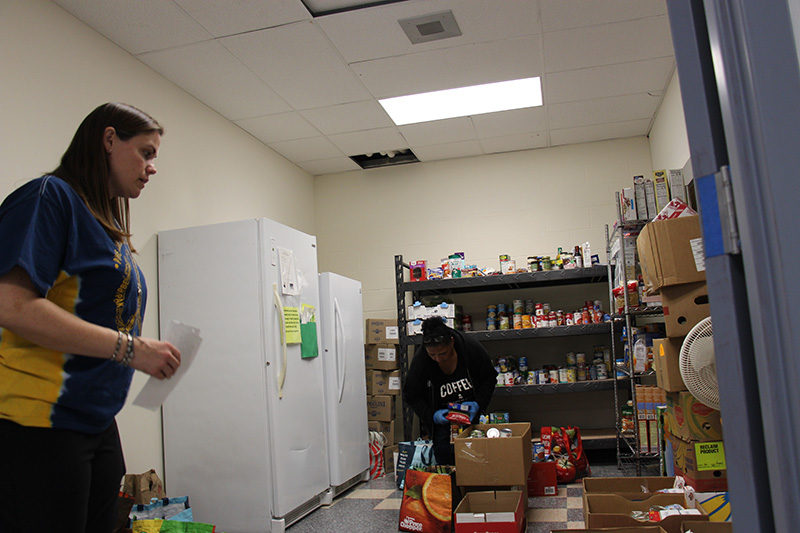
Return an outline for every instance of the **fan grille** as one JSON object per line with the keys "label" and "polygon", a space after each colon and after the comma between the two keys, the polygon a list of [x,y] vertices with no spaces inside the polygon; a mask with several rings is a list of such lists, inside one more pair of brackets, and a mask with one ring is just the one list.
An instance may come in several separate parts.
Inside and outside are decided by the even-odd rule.
{"label": "fan grille", "polygon": [[698,401],[711,408],[719,410],[720,406],[719,391],[716,370],[711,317],[702,320],[694,327],[686,337],[681,347],[680,356],[680,372],[687,389]]}

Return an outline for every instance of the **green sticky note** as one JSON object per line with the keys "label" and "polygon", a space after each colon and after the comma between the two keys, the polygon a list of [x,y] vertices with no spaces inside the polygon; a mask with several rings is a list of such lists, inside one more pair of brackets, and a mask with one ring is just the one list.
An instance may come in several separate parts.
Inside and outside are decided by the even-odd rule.
{"label": "green sticky note", "polygon": [[695,443],[695,453],[698,471],[726,470],[726,464],[724,450],[724,446],[722,441],[704,442]]}

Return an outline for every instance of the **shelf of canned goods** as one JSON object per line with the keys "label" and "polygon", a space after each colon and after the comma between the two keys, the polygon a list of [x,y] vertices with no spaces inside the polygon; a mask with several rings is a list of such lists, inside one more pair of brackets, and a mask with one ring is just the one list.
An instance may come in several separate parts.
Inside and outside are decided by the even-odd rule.
{"label": "shelf of canned goods", "polygon": [[[557,368],[564,365],[563,353],[588,352],[596,339],[607,339],[613,328],[612,318],[602,311],[608,283],[608,268],[604,265],[585,268],[567,267],[558,269],[450,278],[414,279],[414,270],[420,262],[404,263],[401,255],[395,255],[395,265],[401,378],[403,382],[413,348],[422,342],[419,325],[425,313],[441,316],[451,325],[478,341],[493,346],[495,352],[511,350],[508,359],[523,360],[531,359],[531,375],[536,376],[535,367]],[[539,416],[526,408],[532,403],[521,397],[562,394],[584,398],[583,402],[595,401],[593,393],[606,395],[613,389],[616,375],[610,372],[610,364],[604,368],[602,374],[606,379],[590,378],[588,370],[570,380],[557,378],[544,383],[531,380],[526,363],[526,370],[508,384],[498,382],[494,395],[499,402],[518,397],[513,406],[501,409],[531,422],[534,428],[551,422],[537,424]],[[613,448],[615,439],[614,422],[598,424],[593,419],[586,420],[588,433],[599,432],[593,443],[600,447]],[[406,440],[412,437],[413,411],[403,404],[403,427]],[[573,418],[570,414],[559,422],[566,424]],[[614,400],[608,397],[608,413],[612,408]],[[503,360],[502,354],[494,353],[493,360]],[[584,411],[578,406],[577,413]]]}

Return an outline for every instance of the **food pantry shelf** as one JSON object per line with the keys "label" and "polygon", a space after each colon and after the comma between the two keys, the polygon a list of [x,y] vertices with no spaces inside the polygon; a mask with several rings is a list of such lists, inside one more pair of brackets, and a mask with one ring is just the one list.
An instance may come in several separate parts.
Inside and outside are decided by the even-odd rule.
{"label": "food pantry shelf", "polygon": [[[605,323],[582,324],[576,325],[519,329],[497,330],[482,330],[467,332],[467,335],[474,338],[479,341],[495,341],[521,339],[530,339],[540,337],[569,337],[581,335],[586,335],[607,334],[611,332],[611,322],[603,322]],[[421,344],[422,340],[422,335],[415,335],[407,337],[412,344]]]}
{"label": "food pantry shelf", "polygon": [[[614,387],[613,378],[602,380],[596,380],[578,381],[570,383],[538,384],[529,384],[505,386],[497,386],[494,391],[494,396],[503,396],[545,394],[608,390],[612,390]],[[629,379],[630,378],[617,378],[617,382]]]}

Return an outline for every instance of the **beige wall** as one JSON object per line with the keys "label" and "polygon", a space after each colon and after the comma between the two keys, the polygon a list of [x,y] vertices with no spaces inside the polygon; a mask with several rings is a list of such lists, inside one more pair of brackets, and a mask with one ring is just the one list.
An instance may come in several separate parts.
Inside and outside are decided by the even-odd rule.
{"label": "beige wall", "polygon": [[405,261],[423,259],[433,263],[455,251],[465,251],[467,262],[478,266],[499,268],[499,254],[509,254],[523,267],[529,255],[555,255],[559,246],[566,249],[587,241],[605,264],[605,224],[612,224],[615,217],[614,193],[630,183],[633,175],[653,171],[648,138],[638,137],[626,139],[402,166],[316,177],[316,196],[320,268],[358,279],[363,284],[365,316],[390,318],[396,315],[393,261],[395,254],[402,254]]}
{"label": "beige wall", "polygon": [[[0,160],[4,161],[0,179],[0,196],[5,197],[15,187],[55,167],[82,118],[97,105],[109,101],[123,101],[143,108],[165,124],[166,132],[157,162],[158,172],[140,198],[132,203],[132,223],[134,239],[150,290],[144,327],[146,336],[158,336],[158,297],[156,289],[156,232],[165,229],[253,217],[266,216],[312,234],[315,230],[313,178],[154,72],[48,0],[0,0],[0,129]],[[141,472],[154,467],[163,473],[160,415],[128,404],[118,418],[129,472]],[[132,399],[144,383],[146,377],[138,372],[131,393]]]}
{"label": "beige wall", "polygon": [[[558,246],[567,247],[587,240],[604,261],[604,225],[614,220],[613,192],[628,184],[632,175],[666,167],[683,166],[688,156],[675,140],[686,135],[681,122],[674,120],[675,104],[668,105],[670,121],[649,139],[644,137],[323,176],[314,178],[291,164],[47,0],[0,0],[0,117],[1,197],[5,197],[14,187],[55,167],[80,120],[95,106],[106,101],[123,101],[142,107],[163,122],[167,129],[158,161],[159,172],[133,206],[134,241],[151,288],[144,334],[157,336],[156,233],[163,229],[263,216],[318,236],[320,269],[334,271],[363,281],[365,316],[395,316],[393,255],[435,261],[453,251],[464,251],[469,261],[482,267],[498,265],[498,254],[509,253],[521,264],[529,254],[554,254]],[[129,473],[153,468],[163,472],[159,415],[128,404],[119,417]],[[139,374],[133,383],[132,398],[146,380]]]}
{"label": "beige wall", "polygon": [[690,155],[678,75],[676,70],[669,84],[650,133],[650,143],[654,169],[670,169],[683,168],[689,159]]}

